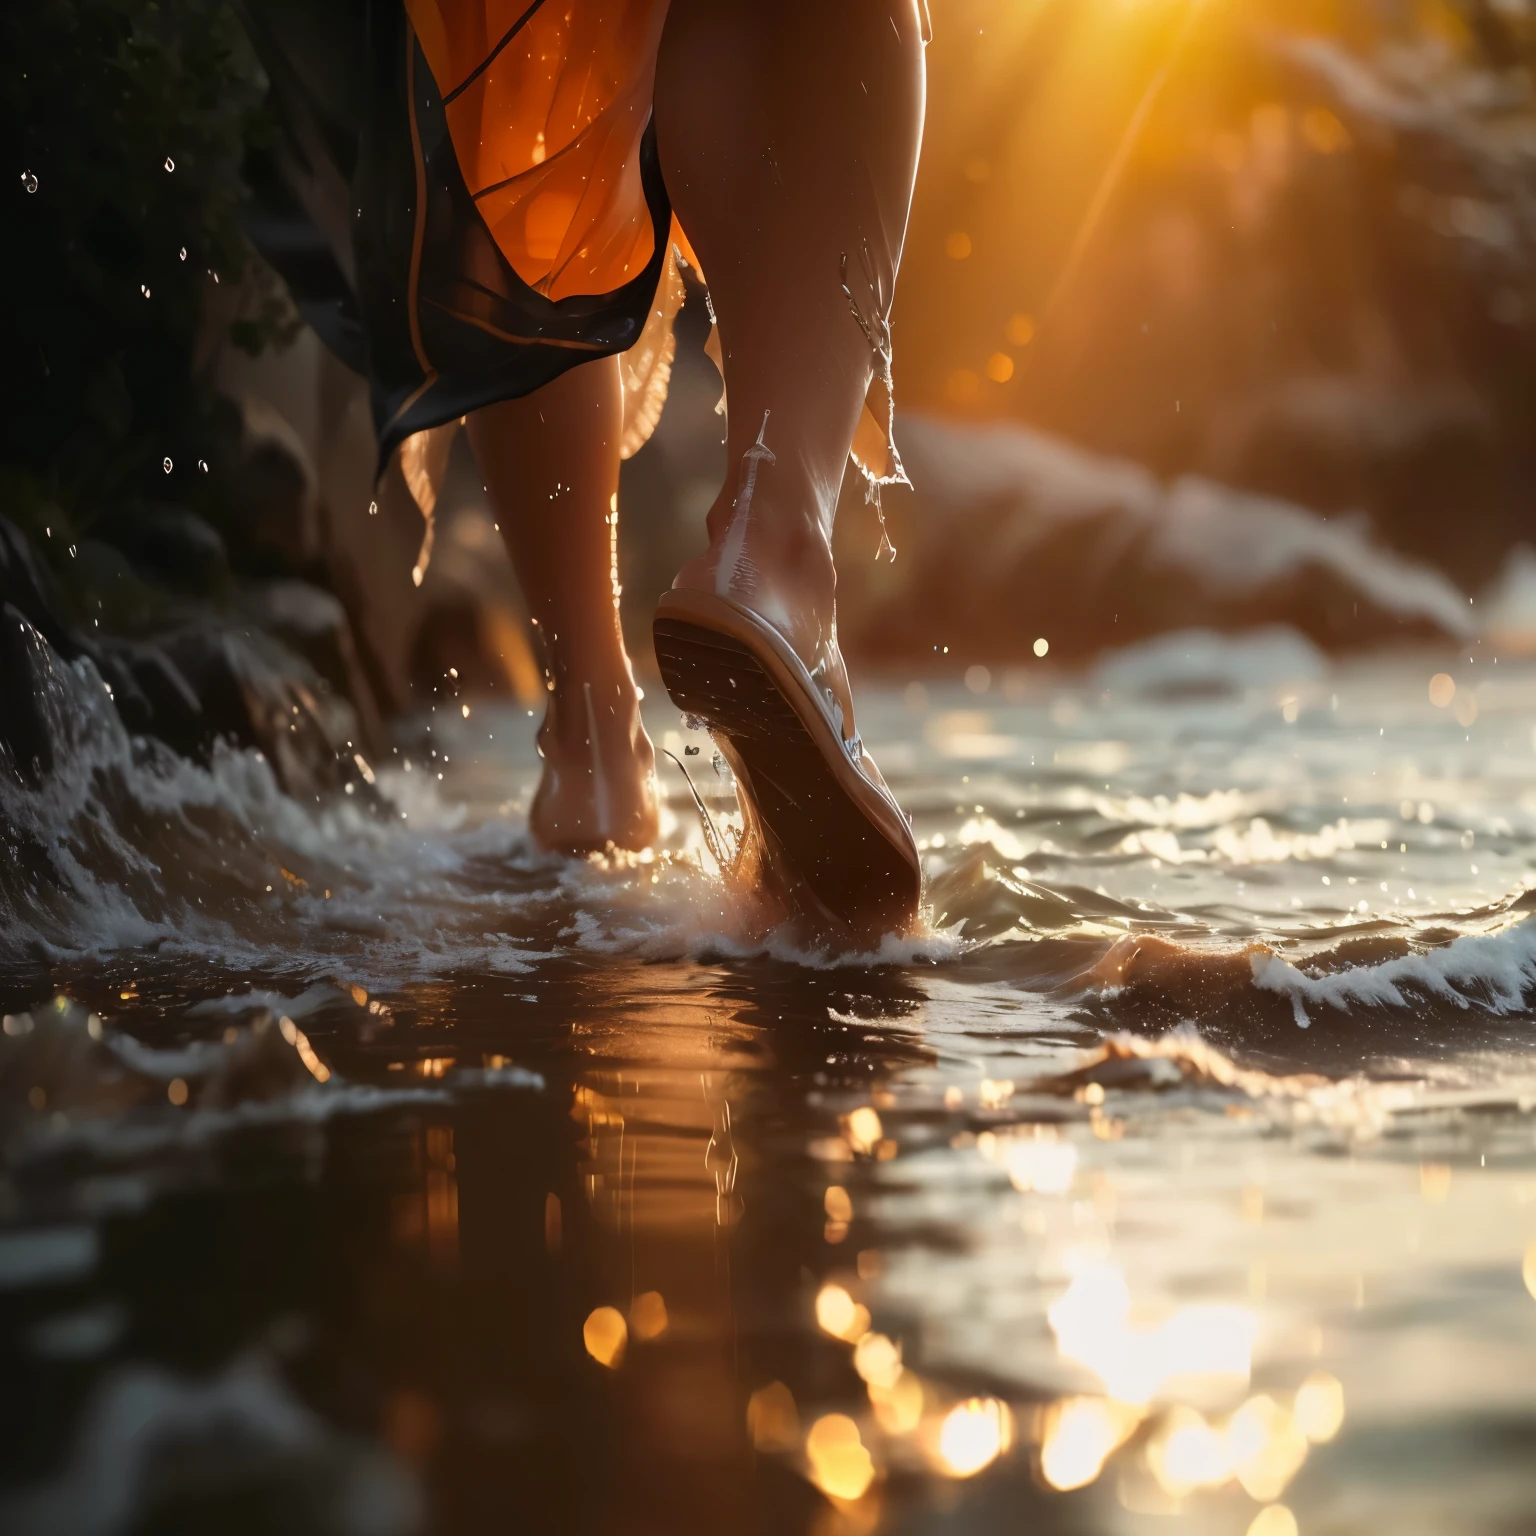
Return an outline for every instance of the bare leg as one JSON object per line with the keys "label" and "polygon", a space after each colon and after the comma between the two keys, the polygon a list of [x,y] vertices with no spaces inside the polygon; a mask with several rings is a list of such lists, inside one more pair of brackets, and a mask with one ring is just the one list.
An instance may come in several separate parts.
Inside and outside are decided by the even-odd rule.
{"label": "bare leg", "polygon": [[[925,96],[921,0],[672,0],[659,57],[655,99],[658,144],[673,203],[704,268],[719,323],[728,398],[730,474],[708,517],[709,551],[684,566],[676,586],[722,590],[775,624],[812,671],[836,689],[850,737],[853,710],[835,636],[831,522],[875,362],[874,352],[841,285],[840,269],[846,256],[849,286],[867,317],[883,316],[894,287],[920,145]],[[742,464],[761,431],[773,460],[758,458],[748,517],[737,518]],[[880,297],[870,291],[860,250],[867,247]]]}
{"label": "bare leg", "polygon": [[530,815],[530,829],[543,847],[577,852],[612,844],[636,850],[651,844],[658,833],[653,750],[640,722],[637,691],[620,632],[613,558],[623,404],[616,358],[578,366],[530,396],[500,403],[470,415],[468,433],[544,649],[551,691],[538,742],[546,765]]}

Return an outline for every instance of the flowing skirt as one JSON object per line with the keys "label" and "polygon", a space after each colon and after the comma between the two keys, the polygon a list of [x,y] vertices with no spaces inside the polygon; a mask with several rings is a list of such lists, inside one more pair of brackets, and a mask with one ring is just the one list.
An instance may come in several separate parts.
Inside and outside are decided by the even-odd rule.
{"label": "flowing skirt", "polygon": [[493,402],[529,393],[580,362],[634,349],[625,380],[634,399],[628,440],[649,433],[664,397],[672,318],[683,293],[671,252],[678,239],[655,148],[650,103],[665,0],[245,0],[241,10],[268,77],[283,137],[267,177],[257,177],[256,245],[286,280],[304,317],[342,359],[369,379],[382,465],[404,439]]}

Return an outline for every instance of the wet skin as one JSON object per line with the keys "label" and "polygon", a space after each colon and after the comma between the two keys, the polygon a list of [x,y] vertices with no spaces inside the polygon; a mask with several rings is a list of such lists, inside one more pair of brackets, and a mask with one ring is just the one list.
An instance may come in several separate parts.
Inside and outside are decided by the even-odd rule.
{"label": "wet skin", "polygon": [[[877,357],[842,285],[849,253],[866,250],[876,292],[857,297],[882,319],[895,283],[921,138],[925,90],[921,13],[917,0],[859,0],[831,9],[803,0],[767,8],[736,0],[673,0],[658,57],[655,102],[658,144],[670,197],[706,272],[719,328],[729,412],[728,475],[706,519],[708,548],[679,571],[675,586],[727,592],[775,625],[841,711],[845,738],[855,734],[853,701],[836,635],[832,519]],[[614,611],[612,554],[623,405],[617,366],[607,361],[580,366],[535,395],[472,415],[468,428],[502,529],[545,645],[551,692],[540,741],[546,768],[530,819],[535,838],[553,850],[648,846],[656,836],[654,754],[639,722],[635,684]],[[745,492],[760,434],[766,449]]]}

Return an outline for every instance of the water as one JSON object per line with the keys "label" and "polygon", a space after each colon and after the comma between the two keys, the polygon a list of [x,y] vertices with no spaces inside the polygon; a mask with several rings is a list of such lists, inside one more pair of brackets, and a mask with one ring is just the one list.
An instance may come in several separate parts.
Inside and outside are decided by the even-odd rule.
{"label": "water", "polygon": [[[1536,1525],[1536,933],[1527,914],[1536,877],[1536,664],[1424,653],[1336,666],[1278,634],[1241,643],[1182,636],[1072,678],[1035,671],[863,689],[860,729],[916,823],[934,909],[931,930],[853,960],[798,949],[716,881],[680,778],[669,776],[666,850],[655,859],[575,866],[535,855],[520,829],[537,768],[527,714],[472,705],[373,766],[389,802],[294,806],[248,754],[196,770],[125,741],[89,673],[56,670],[52,707],[72,765],[36,792],[6,788],[0,1113],[3,1117],[0,1531],[888,1532],[1511,1533]],[[694,739],[653,696],[653,734],[678,754]],[[714,805],[729,805],[705,748],[686,760]],[[1438,672],[1458,685],[1445,708],[1429,701]]]}

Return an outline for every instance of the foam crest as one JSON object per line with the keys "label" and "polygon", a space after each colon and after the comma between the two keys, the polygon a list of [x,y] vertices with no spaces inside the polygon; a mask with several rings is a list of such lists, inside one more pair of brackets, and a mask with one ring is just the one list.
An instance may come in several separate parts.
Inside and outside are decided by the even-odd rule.
{"label": "foam crest", "polygon": [[1348,1012],[1358,1009],[1410,1009],[1429,998],[1462,1010],[1476,1009],[1497,1015],[1525,1012],[1530,991],[1536,986],[1536,923],[1529,918],[1496,934],[1465,934],[1442,947],[1411,953],[1381,962],[1311,975],[1280,956],[1256,951],[1251,958],[1254,987],[1290,998],[1298,1023],[1304,1027],[1312,1021],[1307,1008],[1328,1008]]}

